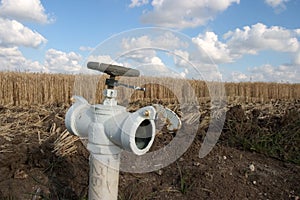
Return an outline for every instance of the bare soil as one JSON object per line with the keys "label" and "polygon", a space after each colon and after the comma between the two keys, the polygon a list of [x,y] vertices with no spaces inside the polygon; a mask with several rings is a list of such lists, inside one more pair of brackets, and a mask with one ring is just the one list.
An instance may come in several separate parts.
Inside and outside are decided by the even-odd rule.
{"label": "bare soil", "polygon": [[[300,106],[291,103],[283,108],[272,107],[273,111],[265,106],[261,107],[255,105],[246,107],[242,106],[231,106],[228,111],[223,133],[218,143],[207,157],[200,159],[198,155],[206,127],[200,128],[191,146],[177,161],[162,169],[154,172],[142,174],[136,174],[120,172],[119,187],[119,200],[159,199],[251,199],[299,199],[300,193],[300,167],[297,161],[299,157],[299,137],[299,115],[293,115],[293,120],[283,118],[288,115],[278,115],[278,111],[286,113],[289,109],[299,113]],[[65,134],[64,117],[68,106],[61,104],[59,105],[33,106],[32,107],[0,106],[0,199],[87,199],[89,166],[88,162],[89,154],[82,143],[73,136]],[[236,131],[240,124],[247,128],[247,133],[254,132],[254,128],[268,129],[274,131],[284,127],[296,133],[295,140],[291,145],[295,148],[282,147],[290,154],[281,156],[282,152],[271,154],[267,151],[261,151],[249,148],[241,141],[230,135]],[[162,146],[165,141],[172,138],[167,132],[157,137],[154,145]],[[59,147],[61,143],[66,143],[66,147]],[[234,119],[236,128],[230,124]],[[249,140],[255,138],[256,137],[248,137]],[[63,133],[66,137],[62,138]]]}

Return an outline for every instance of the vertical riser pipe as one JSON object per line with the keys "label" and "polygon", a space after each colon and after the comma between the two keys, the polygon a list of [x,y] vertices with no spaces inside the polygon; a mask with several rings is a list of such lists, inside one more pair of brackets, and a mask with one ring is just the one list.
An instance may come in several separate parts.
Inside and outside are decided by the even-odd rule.
{"label": "vertical riser pipe", "polygon": [[97,157],[101,156],[102,157],[106,160],[105,164],[97,159],[93,154],[91,154],[90,159],[90,163],[89,196],[88,194],[89,200],[117,200],[118,196],[119,169],[119,165],[120,159],[119,155],[97,155]]}

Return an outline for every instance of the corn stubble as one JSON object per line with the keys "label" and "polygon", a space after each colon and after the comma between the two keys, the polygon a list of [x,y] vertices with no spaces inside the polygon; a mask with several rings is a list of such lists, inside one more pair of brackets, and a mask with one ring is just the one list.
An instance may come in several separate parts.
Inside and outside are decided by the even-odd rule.
{"label": "corn stubble", "polygon": [[[120,82],[127,84],[145,87],[147,92],[137,91],[122,87],[118,87],[118,99],[119,103],[124,104],[129,103],[127,99],[132,102],[140,101],[147,102],[184,103],[206,103],[210,101],[212,96],[226,96],[228,103],[265,103],[277,100],[296,100],[300,98],[300,84],[251,82],[235,83],[228,82],[224,83],[214,82],[208,82],[197,80],[187,80],[183,79],[150,77],[126,78],[122,77]],[[106,76],[84,75],[45,74],[38,73],[0,72],[0,104],[5,105],[32,105],[60,103],[64,103],[71,104],[70,99],[73,94],[81,95],[88,99],[91,103],[99,103],[103,98],[102,92],[106,85],[104,85]],[[218,91],[223,89],[222,85],[223,83],[225,91]]]}

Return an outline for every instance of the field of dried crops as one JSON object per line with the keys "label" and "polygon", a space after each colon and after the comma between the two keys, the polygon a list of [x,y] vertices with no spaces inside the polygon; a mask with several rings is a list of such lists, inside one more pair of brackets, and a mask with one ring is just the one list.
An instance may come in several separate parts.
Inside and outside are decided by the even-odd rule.
{"label": "field of dried crops", "polygon": [[[193,80],[184,80],[169,78],[138,77],[133,79],[127,78],[122,78],[122,82],[133,85],[141,86],[146,88],[146,93],[137,91],[132,94],[132,90],[122,87],[118,87],[119,101],[124,97],[128,97],[133,102],[138,101],[151,102],[154,100],[160,100],[171,103],[175,101],[188,102],[192,99],[192,101],[196,99],[200,103],[209,101],[214,89],[224,88],[227,99],[229,103],[234,102],[244,103],[269,102],[274,99],[287,100],[295,100],[300,99],[300,84],[274,83],[249,83],[251,82],[240,83],[216,83]],[[57,74],[37,74],[27,73],[5,72],[0,72],[0,104],[5,105],[31,105],[61,103],[70,103],[70,99],[73,94],[79,94],[84,96],[92,101],[100,102],[102,98],[102,91],[105,86],[105,77],[82,75],[78,76]],[[225,86],[220,88],[222,84]]]}
{"label": "field of dried crops", "polygon": [[[218,143],[210,154],[201,160],[198,156],[200,148],[211,120],[211,108],[208,88],[205,82],[190,80],[189,84],[195,89],[198,103],[191,106],[201,113],[200,120],[195,120],[193,113],[181,117],[183,124],[183,132],[189,134],[191,125],[199,128],[192,144],[186,152],[174,163],[158,171],[144,174],[120,173],[119,200],[161,199],[299,199],[300,193],[299,183],[300,175],[300,84],[256,83],[225,83],[225,87],[228,103],[225,108],[227,112],[224,127]],[[86,86],[98,79],[96,93],[94,97],[97,102],[102,98],[101,91],[104,87],[104,77],[94,77],[86,76],[76,77],[72,75],[30,74],[7,72],[1,72],[0,78],[0,199],[87,199],[89,165],[88,164],[89,154],[78,138],[69,134],[66,130],[64,123],[65,114],[70,105],[70,98],[73,93],[74,88],[84,95],[86,91]],[[178,99],[182,98],[184,102],[189,102],[190,98],[184,98],[188,93],[184,90],[186,82],[182,80],[168,79],[169,86],[165,87],[164,79],[142,78],[132,80],[123,78],[123,82],[141,86],[145,83],[146,93],[138,91],[131,94],[129,89],[119,87],[120,96],[129,96],[128,109],[133,110],[152,103],[160,103],[170,108],[180,115],[183,107],[178,106]],[[162,148],[170,142],[174,135],[162,130],[156,137],[153,149]],[[76,80],[80,79],[81,86],[76,84]]]}

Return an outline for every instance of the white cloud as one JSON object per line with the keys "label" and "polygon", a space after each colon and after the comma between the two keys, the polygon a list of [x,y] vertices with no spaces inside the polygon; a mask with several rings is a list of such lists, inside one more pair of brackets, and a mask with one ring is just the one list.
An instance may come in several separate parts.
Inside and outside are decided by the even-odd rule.
{"label": "white cloud", "polygon": [[141,6],[149,3],[149,0],[131,0],[131,4],[129,6],[130,8],[139,7]]}
{"label": "white cloud", "polygon": [[288,30],[282,27],[277,26],[273,26],[269,28],[266,25],[259,23],[256,24],[251,26],[252,27],[246,26],[242,29],[244,30],[238,29],[234,31],[230,31],[224,34],[224,39],[227,40],[227,44],[232,54],[236,56],[246,54],[256,54],[260,51],[265,50],[272,50],[282,52],[295,52],[299,47],[299,42],[294,31],[292,30]]}
{"label": "white cloud", "polygon": [[276,7],[281,5],[284,4],[284,3],[290,1],[288,0],[265,0],[266,3],[272,7]]}
{"label": "white cloud", "polygon": [[149,48],[153,47],[151,39],[147,36],[145,36],[147,35],[136,38],[135,37],[131,38],[124,38],[122,41],[122,48],[126,50],[141,48]]}
{"label": "white cloud", "polygon": [[46,72],[46,70],[40,63],[36,61],[32,61],[25,58],[20,50],[16,46],[12,47],[1,47],[0,45],[0,70],[9,71],[20,71],[25,72],[23,71],[38,72]]}
{"label": "white cloud", "polygon": [[292,60],[293,64],[298,65],[300,66],[300,49],[299,47],[298,51],[293,54],[293,56]]}
{"label": "white cloud", "polygon": [[[292,63],[273,66],[262,64],[262,66],[249,68],[248,73],[232,72],[228,78],[231,81],[284,81],[297,82],[299,75],[299,70],[300,56],[299,29],[288,29],[278,26],[273,26],[269,27],[261,23],[258,23],[251,26],[247,26],[242,29],[238,29],[225,33],[221,38],[215,33],[209,31],[192,38],[192,42],[199,47],[197,51],[193,51],[191,44],[169,33],[158,37],[154,37],[146,35],[138,37],[130,37],[123,39],[121,47],[129,53],[123,57],[127,59],[132,59],[138,64],[148,66],[148,70],[156,70],[158,74],[164,74],[163,68],[167,68],[166,63],[168,64],[168,67],[179,67],[174,68],[181,77],[194,78],[194,76],[207,80],[220,80],[223,78],[221,73],[219,73],[217,64],[229,63],[237,61],[247,54],[254,54],[258,56],[260,52],[268,50],[268,51],[281,52],[291,56]],[[162,55],[157,52],[163,47],[168,50],[166,54],[170,57],[173,56],[174,65],[170,64],[169,60],[165,63],[161,60],[156,59]],[[162,1],[156,3],[164,3]],[[145,67],[143,70],[147,70]],[[154,68],[149,67],[150,65]]]}
{"label": "white cloud", "polygon": [[18,49],[17,47],[10,47],[6,48],[4,47],[0,47],[0,54],[3,58],[5,56],[9,58],[10,57],[18,57],[22,55],[22,54]]}
{"label": "white cloud", "polygon": [[151,4],[151,5],[155,7],[156,6],[161,6],[164,0],[153,0]]}
{"label": "white cloud", "polygon": [[35,48],[42,44],[47,42],[47,41],[43,36],[36,32],[26,27],[22,24],[17,21],[13,20],[6,19],[0,18],[0,28],[1,26],[0,33],[0,45],[3,46],[15,45],[20,46],[33,47]]}
{"label": "white cloud", "polygon": [[[299,29],[287,29],[277,26],[268,27],[260,22],[251,26],[247,26],[242,29],[238,29],[225,33],[221,42],[214,32],[207,32],[203,34],[199,34],[197,37],[192,38],[193,42],[199,46],[199,54],[190,56],[190,60],[197,56],[203,62],[208,64],[211,62],[206,55],[206,53],[212,58],[213,62],[219,64],[231,62],[234,62],[241,58],[246,54],[254,54],[258,56],[261,51],[267,50],[277,52],[283,52],[289,54],[291,58],[291,62],[287,64],[282,64],[277,66],[273,66],[264,64],[254,67],[248,69],[248,73],[233,72],[225,80],[232,81],[248,81],[251,79],[254,81],[270,81],[299,82],[300,76],[300,54]],[[200,62],[199,66],[202,66]]]}
{"label": "white cloud", "polygon": [[276,82],[280,82],[299,83],[300,81],[300,65],[292,64],[284,64],[277,66],[273,66],[269,64],[263,64],[263,65],[250,68],[248,68],[248,73],[234,72],[230,73],[232,74],[225,80],[228,81],[238,82],[245,81],[249,81]]}
{"label": "white cloud", "polygon": [[93,47],[81,46],[79,48],[80,51],[92,51],[95,49]]}
{"label": "white cloud", "polygon": [[42,63],[25,58],[21,51],[16,46],[12,47],[0,47],[0,71],[10,71],[35,72],[58,73],[76,73],[81,72],[81,63],[82,59],[81,55],[71,52],[67,53],[53,49],[49,49],[46,53],[45,57],[45,61]]}
{"label": "white cloud", "polygon": [[262,81],[281,82],[300,82],[300,66],[294,65],[288,65],[272,66],[267,64],[261,66],[255,67],[249,70],[254,81]]}
{"label": "white cloud", "polygon": [[[159,76],[178,77],[182,78],[185,77],[188,70],[176,72],[174,68],[173,71],[164,61],[160,56],[164,54],[167,58],[169,49],[176,49],[176,47],[186,46],[187,44],[183,42],[173,34],[169,32],[167,32],[161,35],[157,34],[144,35],[133,37],[127,37],[121,39],[121,49],[122,55],[117,56],[117,60],[113,60],[110,56],[106,55],[98,56],[92,56],[87,59],[90,61],[95,61],[108,63],[112,63],[116,64],[117,61],[122,66],[134,68],[140,70],[142,75],[153,76]],[[186,53],[178,51],[177,53],[185,54]]]}
{"label": "white cloud", "polygon": [[174,63],[179,67],[187,67],[189,65],[190,57],[189,52],[187,51],[180,50],[176,50],[172,53],[174,53]]}
{"label": "white cloud", "polygon": [[110,55],[102,55],[94,56],[96,55],[91,55],[87,58],[87,62],[97,62],[101,63],[112,64],[122,66],[126,66],[126,64],[121,62],[117,62],[116,60],[112,59]]}
{"label": "white cloud", "polygon": [[155,32],[153,33],[153,37],[149,36],[152,33],[147,33],[147,35],[143,35],[139,37],[135,37],[125,38],[122,41],[122,48],[126,50],[130,50],[134,49],[143,48],[141,49],[150,48],[154,49],[156,48],[169,50],[171,49],[175,49],[183,47],[187,47],[189,45],[184,41],[183,41],[178,37],[171,32],[169,31],[165,31],[164,33],[157,36]]}
{"label": "white cloud", "polygon": [[[192,1],[172,0],[152,0],[151,5],[153,6],[153,10],[144,12],[141,18],[142,22],[148,24],[152,24],[166,27],[179,28],[179,29],[191,27],[195,27],[200,26],[206,24],[209,20],[213,20],[215,16],[219,13],[224,11],[231,5],[235,3],[239,4],[240,0],[209,0],[211,1],[203,0]],[[136,1],[140,3],[142,1]]]}
{"label": "white cloud", "polygon": [[222,63],[232,62],[233,60],[232,56],[230,55],[230,51],[227,45],[228,44],[223,43],[219,40],[217,35],[213,32],[205,32],[205,34],[200,34],[196,37],[192,38],[192,41],[196,44],[197,44],[199,48],[199,52],[200,52],[198,56],[200,57],[207,62]]}
{"label": "white cloud", "polygon": [[151,62],[150,63],[154,65],[156,65],[163,66],[164,64],[160,58],[155,56],[156,57],[152,57],[151,60]]}
{"label": "white cloud", "polygon": [[269,5],[270,6],[275,9],[276,12],[279,12],[286,9],[286,7],[285,3],[286,3],[290,0],[265,0],[265,3]]}
{"label": "white cloud", "polygon": [[[132,37],[124,38],[121,43],[121,50],[129,52],[125,55],[121,55],[125,58],[134,62],[133,66],[148,66],[152,65],[154,67],[147,69],[143,68],[143,70],[147,70],[147,75],[150,74],[150,70],[157,75],[169,74],[169,76],[176,76],[180,73],[180,77],[209,80],[220,80],[221,76],[217,69],[217,66],[208,59],[209,61],[205,62],[202,55],[197,48],[197,46],[192,43],[190,39],[185,36],[179,35],[179,36],[169,32],[165,32],[164,34],[152,34],[151,36],[145,35],[138,37]],[[225,44],[220,43],[215,33],[212,38],[210,34],[207,39],[216,43],[208,47],[212,47],[211,52],[214,56],[223,56],[222,53],[216,54],[215,50]],[[172,68],[176,71],[177,75],[171,72],[166,73],[158,69],[163,69],[165,68]],[[163,60],[157,60],[158,57],[163,58],[164,63],[157,62]],[[226,50],[225,46],[221,51]],[[222,57],[218,60],[226,59]],[[164,64],[164,68],[157,66],[162,66]],[[210,42],[204,41],[208,44]]]}
{"label": "white cloud", "polygon": [[239,72],[232,72],[230,78],[226,81],[233,82],[239,82],[246,81],[250,81],[248,76],[246,74]]}
{"label": "white cloud", "polygon": [[258,23],[251,26],[247,26],[242,29],[237,28],[236,30],[227,32],[223,36],[222,42],[214,32],[205,32],[204,34],[200,34],[192,39],[195,44],[199,46],[198,54],[192,55],[190,59],[198,58],[200,60],[205,63],[214,63],[218,64],[234,62],[242,57],[246,54],[258,55],[260,51],[269,50],[279,52],[286,52],[292,55],[295,63],[300,63],[300,54],[299,56],[300,42],[298,41],[299,33],[299,29],[292,30],[286,29],[282,27],[277,26],[267,27],[265,24]]}
{"label": "white cloud", "polygon": [[176,50],[173,52],[175,67],[179,70],[182,77],[191,79],[200,80],[209,80],[218,81],[222,79],[222,76],[218,70],[218,68],[216,64],[211,62],[205,62],[204,59],[198,58],[201,57],[199,53],[196,54],[198,55],[194,55],[194,52],[185,51],[181,50]]}
{"label": "white cloud", "polygon": [[149,49],[143,49],[139,50],[133,50],[128,52],[128,53],[122,56],[125,58],[131,60],[137,63],[149,63],[153,57],[155,57],[157,53],[155,50]]}
{"label": "white cloud", "polygon": [[108,55],[104,55],[96,56],[92,55],[90,56],[89,56],[87,60],[89,61],[87,62],[96,62],[103,63],[112,64],[116,64],[114,60]]}
{"label": "white cloud", "polygon": [[74,73],[78,72],[81,68],[80,62],[82,61],[82,56],[74,52],[70,52],[68,53],[53,49],[49,49],[46,53],[45,58],[45,62],[44,64],[46,68],[47,68],[49,72],[60,73]]}
{"label": "white cloud", "polygon": [[300,65],[284,65],[274,66],[267,64],[263,64],[263,65],[250,68],[249,68],[247,73],[236,72],[232,72],[230,76],[225,80],[228,81],[239,82],[248,81],[253,81],[258,82],[256,81],[267,82],[286,82],[293,83],[300,82]]}
{"label": "white cloud", "polygon": [[2,0],[0,6],[0,64],[1,70],[12,70],[34,72],[66,73],[72,73],[77,72],[81,68],[80,63],[82,59],[79,54],[72,52],[67,53],[53,49],[48,50],[45,55],[44,62],[33,61],[24,57],[23,53],[19,49],[20,46],[36,48],[47,42],[46,38],[37,32],[25,26],[18,21],[28,21],[42,23],[47,23],[51,21],[46,13],[44,8],[39,0]]}
{"label": "white cloud", "polygon": [[52,19],[45,13],[45,10],[40,0],[2,0],[0,6],[0,16],[4,17],[11,18],[21,21],[31,21],[41,23],[48,23],[54,20]]}
{"label": "white cloud", "polygon": [[127,52],[127,54],[122,56],[131,59],[139,63],[151,63],[151,60],[155,57],[157,57],[157,52],[160,51],[176,51],[178,47],[179,48],[189,46],[185,43],[187,42],[182,41],[172,33],[167,31],[163,34],[156,37],[151,37],[147,35],[139,36],[141,37],[136,37],[124,38],[121,43],[121,47],[124,52]]}
{"label": "white cloud", "polygon": [[153,57],[148,63],[144,64],[142,64],[136,68],[141,72],[141,75],[152,76],[158,77],[156,76],[164,77],[183,78],[185,78],[187,74],[185,72],[189,73],[187,72],[189,71],[177,72],[175,71],[165,65],[162,60],[158,57]]}

